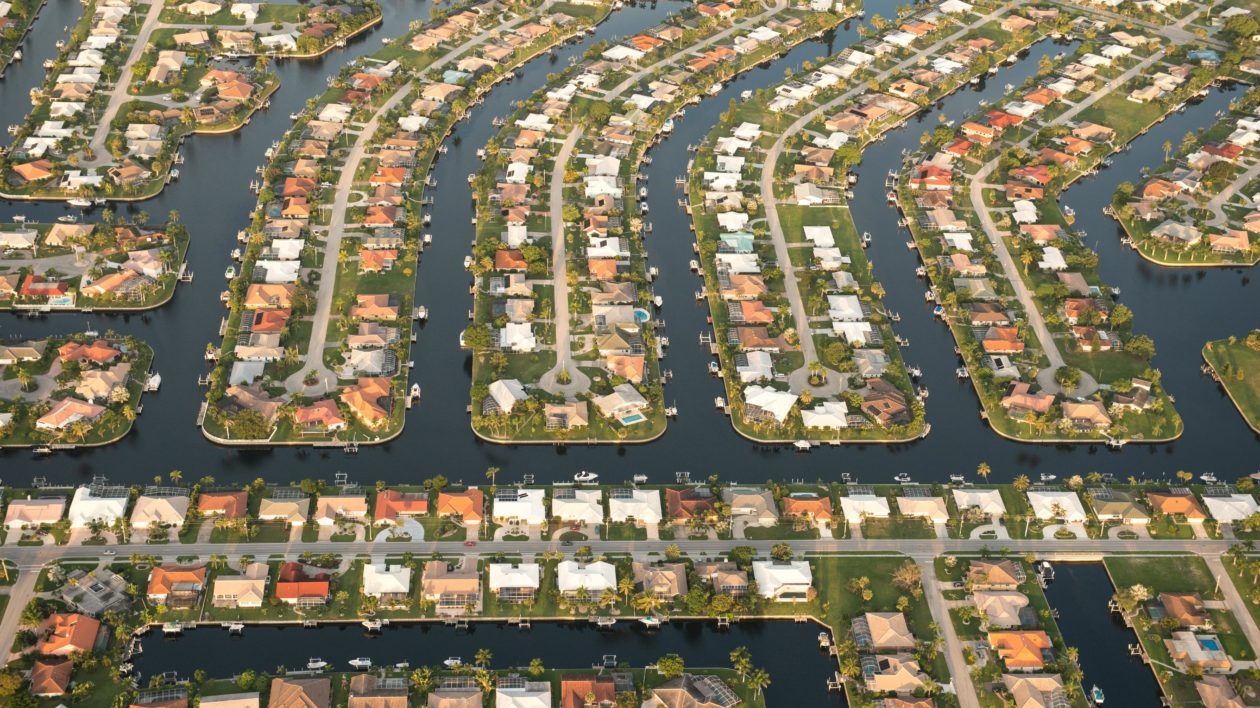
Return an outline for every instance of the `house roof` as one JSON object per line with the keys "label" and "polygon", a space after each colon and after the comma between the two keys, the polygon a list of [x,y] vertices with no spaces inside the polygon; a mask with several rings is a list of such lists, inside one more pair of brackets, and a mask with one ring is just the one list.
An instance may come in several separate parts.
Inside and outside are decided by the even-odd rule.
{"label": "house roof", "polygon": [[1158,600],[1169,617],[1173,618],[1182,626],[1202,626],[1208,623],[1209,617],[1204,608],[1204,603],[1200,594],[1195,592],[1185,592],[1177,593],[1163,592],[1158,595]]}
{"label": "house roof", "polygon": [[181,526],[186,519],[190,501],[187,496],[158,497],[143,495],[136,500],[131,517],[132,528],[143,528],[155,524]]}
{"label": "house roof", "polygon": [[1202,520],[1207,518],[1206,513],[1199,504],[1193,493],[1185,494],[1166,492],[1147,492],[1147,500],[1156,512],[1169,515],[1183,515],[1188,519]]}
{"label": "house roof", "polygon": [[615,684],[611,676],[581,675],[567,675],[561,678],[560,687],[560,708],[586,708],[588,694],[594,694],[597,706],[607,701],[610,704],[616,700],[616,693]]}
{"label": "house roof", "polygon": [[441,492],[438,497],[437,504],[437,512],[439,516],[458,514],[466,521],[480,522],[484,517],[484,495],[479,489],[470,489],[462,492]]}
{"label": "house roof", "polygon": [[216,514],[228,519],[244,518],[248,509],[248,495],[244,490],[235,492],[200,492],[198,499],[198,509],[203,515]]}
{"label": "house roof", "polygon": [[788,495],[782,499],[783,511],[784,516],[811,516],[817,519],[827,520],[832,518],[833,514],[831,499],[825,495],[811,496]]}
{"label": "house roof", "polygon": [[268,708],[330,708],[331,684],[330,679],[325,678],[292,679],[286,678],[273,678],[271,685]]}
{"label": "house roof", "polygon": [[4,525],[11,526],[49,524],[57,522],[63,514],[66,506],[65,500],[60,498],[28,499],[15,499],[10,502],[5,514]]}
{"label": "house roof", "polygon": [[75,653],[86,653],[93,650],[101,625],[99,621],[88,616],[76,613],[53,613],[42,624],[39,633],[45,637],[36,646],[36,651],[40,654],[63,656]]}
{"label": "house roof", "polygon": [[60,696],[68,691],[74,663],[70,660],[52,661],[36,660],[31,668],[29,692],[35,696]]}
{"label": "house roof", "polygon": [[1053,647],[1046,632],[1039,630],[1019,630],[1017,631],[989,631],[988,638],[991,648],[999,654],[1008,669],[1024,670],[1041,668],[1046,664],[1045,652]]}
{"label": "house roof", "polygon": [[199,588],[205,585],[207,570],[205,566],[194,567],[173,565],[164,565],[156,567],[151,571],[147,588],[147,594],[152,597],[168,596],[174,587],[182,585],[186,586],[193,585]]}
{"label": "house roof", "polygon": [[898,612],[867,612],[863,616],[871,637],[871,645],[875,650],[913,648],[915,645],[915,638],[909,627],[904,613]]}

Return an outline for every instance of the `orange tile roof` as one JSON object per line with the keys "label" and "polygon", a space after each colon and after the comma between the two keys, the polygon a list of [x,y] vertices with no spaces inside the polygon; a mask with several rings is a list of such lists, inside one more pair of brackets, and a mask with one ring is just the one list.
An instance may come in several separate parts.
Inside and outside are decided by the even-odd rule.
{"label": "orange tile roof", "polygon": [[45,637],[36,645],[36,651],[41,654],[63,656],[78,652],[90,652],[93,648],[100,629],[100,622],[85,615],[74,613],[54,613],[41,625],[40,634]]}
{"label": "orange tile roof", "polygon": [[830,498],[826,497],[806,498],[789,496],[783,497],[783,514],[789,516],[812,516],[816,519],[830,519],[834,516]]}
{"label": "orange tile roof", "polygon": [[561,681],[560,692],[560,708],[583,708],[591,704],[587,702],[587,694],[595,694],[595,705],[612,704],[616,699],[615,684],[611,676],[580,675],[564,676]]}
{"label": "orange tile roof", "polygon": [[164,565],[153,568],[150,575],[147,590],[148,596],[164,596],[169,594],[171,590],[176,584],[187,583],[193,583],[204,586],[207,572],[205,567],[188,567]]}
{"label": "orange tile roof", "polygon": [[427,514],[429,505],[427,493],[403,493],[396,490],[383,490],[377,494],[375,504],[375,517],[377,521],[394,520],[400,515],[417,514]]}
{"label": "orange tile roof", "polygon": [[465,521],[479,521],[483,520],[484,496],[480,490],[472,489],[462,492],[440,492],[437,503],[439,516],[446,516],[456,514],[461,515]]}
{"label": "orange tile roof", "polygon": [[203,515],[216,514],[228,519],[242,518],[246,515],[248,503],[248,494],[242,490],[235,492],[201,492],[198,501],[198,508]]}
{"label": "orange tile roof", "polygon": [[1020,631],[991,631],[988,635],[990,645],[1000,656],[1008,669],[1039,669],[1046,665],[1043,651],[1051,649],[1052,644],[1047,634],[1040,630],[1022,630]]}
{"label": "orange tile roof", "polygon": [[1206,519],[1207,515],[1193,495],[1184,495],[1154,492],[1147,492],[1147,498],[1155,512],[1171,515],[1183,515],[1188,519]]}
{"label": "orange tile roof", "polygon": [[71,676],[73,671],[73,662],[68,660],[53,662],[38,660],[32,665],[31,671],[29,692],[35,696],[56,696],[63,695],[68,690]]}

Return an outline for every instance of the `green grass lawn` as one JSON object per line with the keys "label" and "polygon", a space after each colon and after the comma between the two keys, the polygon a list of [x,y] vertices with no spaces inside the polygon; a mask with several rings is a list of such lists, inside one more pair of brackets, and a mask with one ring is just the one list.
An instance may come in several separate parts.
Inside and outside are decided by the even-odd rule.
{"label": "green grass lawn", "polygon": [[1254,430],[1260,431],[1260,350],[1254,349],[1248,346],[1245,339],[1233,338],[1213,341],[1206,344],[1203,350],[1203,357],[1217,374],[1223,386],[1249,425]]}
{"label": "green grass lawn", "polygon": [[863,538],[880,539],[928,539],[937,537],[932,526],[920,519],[910,518],[891,518],[887,519],[866,519],[863,523]]}
{"label": "green grass lawn", "polygon": [[1214,590],[1215,583],[1205,562],[1197,556],[1108,556],[1103,560],[1116,588],[1124,588],[1140,584],[1157,591],[1172,592],[1198,592],[1206,598],[1216,597]]}
{"label": "green grass lawn", "polygon": [[814,539],[819,538],[819,533],[817,527],[808,525],[798,529],[795,524],[791,522],[782,521],[770,527],[752,526],[744,528],[744,537],[750,540],[791,540]]}

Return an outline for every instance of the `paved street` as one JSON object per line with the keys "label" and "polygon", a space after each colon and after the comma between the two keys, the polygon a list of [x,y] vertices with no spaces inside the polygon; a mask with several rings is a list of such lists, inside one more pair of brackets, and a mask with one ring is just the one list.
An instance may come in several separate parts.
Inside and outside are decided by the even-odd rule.
{"label": "paved street", "polygon": [[[563,217],[565,174],[574,149],[583,131],[581,127],[574,127],[566,137],[552,165],[552,178],[549,197],[552,249],[553,288],[556,365],[543,375],[539,383],[540,387],[548,392],[562,394],[569,400],[576,400],[576,393],[590,391],[590,378],[577,367],[572,358],[570,328],[571,324],[570,299],[566,245],[565,222]],[[560,372],[567,372],[570,379],[567,384],[558,382]]]}

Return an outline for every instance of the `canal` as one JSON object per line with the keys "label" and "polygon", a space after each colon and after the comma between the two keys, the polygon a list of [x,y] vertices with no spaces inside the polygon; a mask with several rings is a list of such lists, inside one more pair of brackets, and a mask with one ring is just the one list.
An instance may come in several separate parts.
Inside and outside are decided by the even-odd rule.
{"label": "canal", "polygon": [[1115,590],[1105,569],[1100,563],[1055,564],[1055,580],[1049,583],[1046,593],[1050,606],[1060,612],[1057,623],[1067,645],[1078,649],[1080,666],[1083,674],[1082,684],[1087,693],[1094,684],[1104,691],[1107,706],[1147,706],[1160,705],[1161,692],[1153,672],[1140,658],[1129,654],[1128,646],[1137,642],[1137,637],[1107,606]]}
{"label": "canal", "polygon": [[[704,373],[709,356],[695,342],[706,326],[707,308],[692,297],[701,282],[688,271],[693,239],[673,181],[685,172],[689,145],[701,142],[721,111],[743,91],[773,86],[790,70],[856,42],[858,22],[852,22],[730,82],[720,94],[688,109],[673,133],[652,151],[648,174],[651,232],[647,242],[651,263],[662,270],[654,289],[667,301],[662,315],[673,346],[661,365],[675,374],[664,395],[682,411],[662,439],[648,445],[617,447],[500,446],[481,442],[471,433],[466,412],[471,360],[456,344],[472,302],[462,261],[470,248],[473,208],[466,176],[481,167],[475,153],[495,131],[490,121],[545,83],[547,74],[598,40],[620,38],[659,22],[681,2],[621,8],[593,34],[521,69],[517,80],[497,87],[454,132],[436,166],[431,246],[420,265],[416,300],[432,313],[411,356],[425,397],[398,440],[354,454],[303,449],[255,450],[216,447],[203,438],[193,422],[203,394],[196,379],[207,370],[201,355],[225,313],[217,299],[235,236],[255,202],[247,186],[267,147],[289,126],[288,117],[347,60],[377,49],[382,37],[399,36],[408,21],[428,17],[428,3],[386,0],[384,24],[319,61],[277,63],[283,88],[242,133],[223,137],[195,136],[185,144],[181,179],[153,200],[121,209],[124,214],[145,210],[155,222],[176,209],[191,229],[189,268],[198,275],[165,308],[135,316],[61,315],[35,320],[0,314],[0,337],[26,339],[93,328],[133,334],[153,343],[164,390],[144,397],[144,412],[130,435],[114,446],[33,459],[27,450],[0,453],[10,484],[41,475],[52,482],[77,483],[102,473],[119,482],[137,482],[172,468],[232,483],[261,476],[276,482],[347,472],[353,481],[412,481],[437,474],[478,483],[486,466],[502,467],[500,482],[531,474],[540,482],[567,479],[579,469],[591,469],[614,481],[644,472],[655,482],[673,481],[675,470],[746,481],[774,478],[836,479],[842,471],[868,482],[905,471],[924,481],[972,471],[981,460],[991,464],[996,481],[1039,470],[1164,477],[1182,468],[1231,476],[1251,469],[1260,445],[1213,383],[1197,374],[1202,342],[1253,327],[1218,303],[1246,301],[1247,276],[1237,270],[1167,272],[1148,265],[1119,245],[1114,222],[1100,212],[1118,181],[1137,178],[1140,167],[1158,162],[1162,142],[1211,123],[1230,97],[1224,90],[1157,126],[1116,159],[1115,167],[1078,184],[1065,196],[1102,259],[1102,274],[1135,310],[1138,329],[1154,337],[1166,382],[1186,420],[1186,435],[1176,443],[1108,451],[1099,446],[1032,446],[1001,440],[979,417],[979,404],[969,385],[954,382],[953,340],[922,303],[923,284],[913,276],[916,260],[883,197],[883,177],[937,120],[938,111],[957,121],[1033,73],[1039,56],[1067,49],[1045,41],[985,84],[959,92],[870,148],[860,169],[853,209],[858,229],[875,235],[871,252],[890,307],[904,317],[895,329],[913,343],[905,357],[923,369],[932,394],[926,410],[934,432],[925,440],[904,446],[860,445],[796,453],[787,448],[758,446],[739,437],[711,403],[721,384]],[[73,0],[51,0],[28,43],[30,57],[0,82],[0,124],[18,123],[27,109],[26,90],[42,77],[38,47],[50,47],[80,10]],[[61,204],[0,204],[0,220],[19,214],[46,222],[67,211]],[[894,1],[867,2],[867,17],[895,14]]]}
{"label": "canal", "polygon": [[640,668],[674,652],[690,667],[730,668],[729,652],[740,646],[749,648],[754,666],[768,670],[772,682],[765,692],[767,706],[843,706],[842,694],[827,691],[826,682],[835,672],[835,661],[817,648],[818,625],[783,622],[738,622],[729,629],[715,630],[711,622],[677,621],[665,624],[658,630],[647,630],[632,622],[622,622],[612,629],[596,629],[587,624],[536,622],[530,630],[499,624],[475,623],[466,631],[434,623],[387,626],[380,634],[369,635],[358,624],[328,625],[317,628],[249,626],[241,637],[207,626],[171,640],[154,631],[142,641],[143,653],[135,658],[136,667],[145,677],[172,670],[184,679],[200,668],[211,678],[228,678],[246,669],[271,672],[279,666],[301,670],[312,656],[328,661],[334,670],[347,670],[350,658],[368,657],[378,666],[407,662],[414,668],[425,665],[439,667],[446,658],[456,656],[469,663],[480,648],[493,652],[492,669],[526,667],[533,658],[541,658],[545,667],[556,669],[580,669],[601,663],[603,655],[615,655],[618,663]]}

